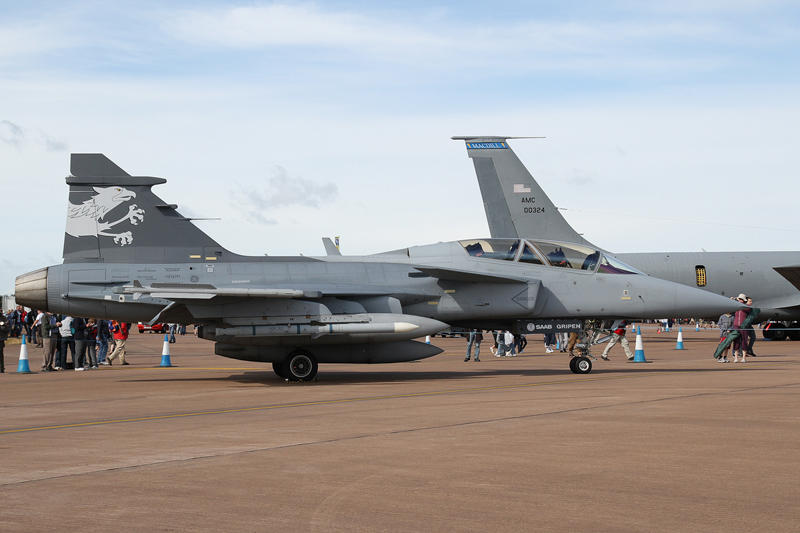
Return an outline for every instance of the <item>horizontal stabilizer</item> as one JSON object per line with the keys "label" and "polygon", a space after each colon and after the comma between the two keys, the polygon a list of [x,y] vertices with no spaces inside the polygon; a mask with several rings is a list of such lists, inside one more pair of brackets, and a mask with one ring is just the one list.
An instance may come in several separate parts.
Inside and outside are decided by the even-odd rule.
{"label": "horizontal stabilizer", "polygon": [[800,291],[800,266],[788,266],[786,267],[773,267],[773,269],[781,275],[795,287]]}

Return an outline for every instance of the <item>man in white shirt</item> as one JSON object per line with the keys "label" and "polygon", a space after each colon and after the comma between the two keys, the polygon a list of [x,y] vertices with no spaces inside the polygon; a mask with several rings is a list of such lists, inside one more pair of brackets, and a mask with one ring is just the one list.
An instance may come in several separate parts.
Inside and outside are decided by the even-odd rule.
{"label": "man in white shirt", "polygon": [[43,342],[41,326],[41,321],[45,313],[39,310],[35,320],[33,324],[33,332],[36,336],[36,347],[41,348],[43,347]]}
{"label": "man in white shirt", "polygon": [[76,360],[75,353],[75,343],[72,331],[71,332],[73,318],[69,316],[65,316],[56,324],[59,328],[59,332],[61,336],[61,349],[58,354],[55,368],[59,370],[66,369],[67,359],[67,350],[70,349],[72,355],[73,365]]}

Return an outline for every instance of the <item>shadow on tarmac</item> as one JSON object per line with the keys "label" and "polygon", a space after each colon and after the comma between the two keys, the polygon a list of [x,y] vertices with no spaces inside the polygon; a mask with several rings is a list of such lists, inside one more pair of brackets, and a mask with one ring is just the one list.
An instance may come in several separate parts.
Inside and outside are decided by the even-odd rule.
{"label": "shadow on tarmac", "polygon": [[556,377],[564,379],[590,379],[594,377],[618,375],[673,373],[706,373],[723,371],[734,368],[748,369],[752,371],[769,369],[754,365],[749,366],[743,365],[724,364],[707,368],[666,368],[644,364],[626,363],[626,367],[605,369],[599,368],[595,365],[591,373],[581,375],[570,372],[568,368],[563,369],[489,369],[476,371],[471,368],[466,371],[392,371],[354,372],[342,369],[333,369],[327,370],[322,366],[316,380],[308,383],[287,383],[270,370],[258,371],[248,371],[227,376],[207,377],[177,377],[165,379],[132,379],[123,381],[133,383],[156,382],[234,382],[244,384],[283,385],[336,385],[394,383],[414,381],[438,381],[476,379],[495,377],[522,377],[531,378]]}

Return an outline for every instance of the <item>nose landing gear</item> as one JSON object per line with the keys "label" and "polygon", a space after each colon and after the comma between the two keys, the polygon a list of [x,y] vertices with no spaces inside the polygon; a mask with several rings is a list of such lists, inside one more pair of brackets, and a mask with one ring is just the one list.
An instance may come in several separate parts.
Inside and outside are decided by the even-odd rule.
{"label": "nose landing gear", "polygon": [[572,372],[578,374],[587,374],[591,372],[592,366],[592,362],[588,357],[582,356],[577,356],[570,359],[569,367]]}

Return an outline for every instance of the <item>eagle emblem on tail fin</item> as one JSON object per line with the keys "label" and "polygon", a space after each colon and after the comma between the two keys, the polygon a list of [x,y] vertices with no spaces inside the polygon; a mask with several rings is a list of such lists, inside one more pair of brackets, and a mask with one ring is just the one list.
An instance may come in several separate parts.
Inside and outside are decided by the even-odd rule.
{"label": "eagle emblem on tail fin", "polygon": [[118,206],[136,197],[135,193],[121,187],[92,187],[96,194],[78,206],[69,202],[66,227],[66,233],[74,237],[90,236],[95,237],[104,236],[113,238],[114,243],[120,246],[131,244],[133,240],[133,235],[131,231],[116,233],[109,231],[113,228],[123,222],[128,221],[135,226],[144,219],[145,211],[135,204],[129,205],[127,214],[118,220],[111,222],[105,221],[105,217]]}

